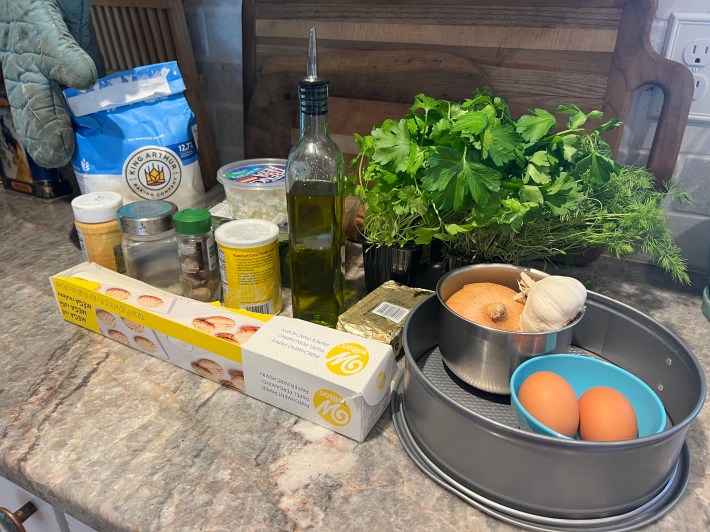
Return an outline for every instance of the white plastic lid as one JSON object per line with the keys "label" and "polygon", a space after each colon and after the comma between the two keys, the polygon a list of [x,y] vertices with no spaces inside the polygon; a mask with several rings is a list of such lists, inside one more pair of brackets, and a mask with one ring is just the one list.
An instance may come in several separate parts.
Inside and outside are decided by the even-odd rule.
{"label": "white plastic lid", "polygon": [[81,223],[101,223],[117,219],[117,211],[122,207],[123,203],[121,194],[113,191],[106,191],[104,192],[93,192],[80,195],[73,199],[71,204],[75,220]]}
{"label": "white plastic lid", "polygon": [[257,219],[241,219],[231,221],[219,226],[215,231],[214,235],[217,243],[222,246],[230,248],[243,248],[254,247],[271,243],[277,239],[279,228],[275,223],[269,221]]}

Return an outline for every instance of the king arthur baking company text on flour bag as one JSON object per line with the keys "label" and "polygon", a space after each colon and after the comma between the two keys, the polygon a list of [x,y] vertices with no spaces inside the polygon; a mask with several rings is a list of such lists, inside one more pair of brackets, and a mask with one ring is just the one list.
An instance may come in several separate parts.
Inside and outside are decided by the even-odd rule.
{"label": "king arthur baking company text on flour bag", "polygon": [[172,201],[181,209],[191,206],[205,193],[198,162],[196,120],[184,96],[185,85],[176,62],[167,62],[114,73],[100,79],[90,90],[82,91],[68,88],[64,91],[74,126],[77,144],[72,160],[81,192],[116,191],[122,195],[124,204],[143,199]]}

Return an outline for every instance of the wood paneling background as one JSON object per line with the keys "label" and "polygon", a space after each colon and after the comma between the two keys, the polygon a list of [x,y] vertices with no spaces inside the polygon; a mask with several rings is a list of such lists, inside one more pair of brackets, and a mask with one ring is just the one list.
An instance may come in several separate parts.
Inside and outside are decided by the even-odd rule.
{"label": "wood paneling background", "polygon": [[[584,110],[601,109],[607,118],[625,119],[634,90],[645,84],[656,84],[664,91],[665,101],[648,165],[661,181],[672,174],[686,123],[692,94],[692,77],[686,68],[659,56],[649,45],[649,31],[655,8],[655,0],[391,0],[387,2],[332,0],[243,1],[244,95],[247,112],[245,132],[246,157],[285,157],[292,143],[296,124],[296,82],[304,75],[308,28],[317,27],[319,50],[319,73],[331,81],[330,128],[347,155],[354,153],[353,132],[368,133],[372,125],[390,116],[402,116],[420,91],[435,97],[463,100],[475,89],[486,85],[507,99],[515,116],[535,107],[553,108],[562,103],[575,103]],[[616,153],[621,139],[621,127],[606,137]]]}

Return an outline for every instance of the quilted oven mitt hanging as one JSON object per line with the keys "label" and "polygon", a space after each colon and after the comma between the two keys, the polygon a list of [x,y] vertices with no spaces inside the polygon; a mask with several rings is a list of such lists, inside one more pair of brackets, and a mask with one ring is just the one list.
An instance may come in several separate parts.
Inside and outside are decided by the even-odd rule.
{"label": "quilted oven mitt hanging", "polygon": [[89,11],[89,0],[0,0],[0,55],[7,93],[15,126],[28,152],[39,165],[46,167],[60,167],[69,162],[75,143],[71,122],[65,110],[61,86],[83,89],[91,87],[97,79],[97,68],[90,55],[86,53],[68,29],[72,28],[80,42],[89,48],[93,35],[90,30]]}

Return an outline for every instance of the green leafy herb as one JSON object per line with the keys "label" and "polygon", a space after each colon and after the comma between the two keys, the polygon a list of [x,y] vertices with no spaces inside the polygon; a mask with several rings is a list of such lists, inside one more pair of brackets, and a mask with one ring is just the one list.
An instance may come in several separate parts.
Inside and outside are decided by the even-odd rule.
{"label": "green leafy herb", "polygon": [[361,198],[365,214],[363,236],[371,241],[390,246],[443,240],[452,252],[479,259],[519,263],[599,246],[621,258],[643,251],[680,281],[688,282],[685,265],[665,225],[663,202],[667,194],[653,189],[653,176],[643,169],[620,166],[600,134],[621,124],[614,118],[594,128],[604,117],[598,109],[586,113],[573,104],[559,105],[553,112],[537,108],[514,120],[505,101],[485,88],[460,103],[417,94],[410,113],[399,120],[389,119],[374,127],[370,135],[354,137],[361,151],[353,161],[355,173],[349,177],[349,192]]}
{"label": "green leafy herb", "polygon": [[536,109],[533,111],[534,115],[524,115],[516,122],[516,129],[526,141],[533,143],[543,138],[556,124],[556,120],[553,115],[543,109]]}
{"label": "green leafy herb", "polygon": [[386,120],[380,129],[373,130],[372,136],[375,149],[373,153],[373,161],[382,164],[392,163],[394,171],[406,171],[409,165],[411,142],[409,131],[405,120],[401,120],[397,122],[392,120]]}

